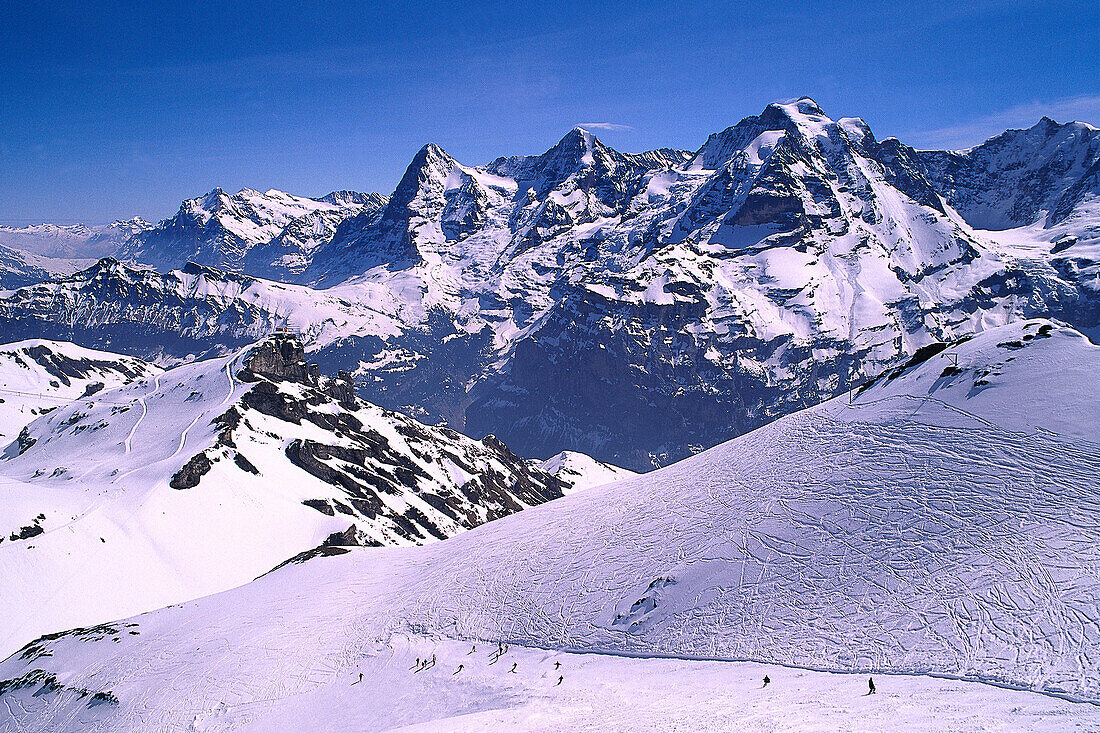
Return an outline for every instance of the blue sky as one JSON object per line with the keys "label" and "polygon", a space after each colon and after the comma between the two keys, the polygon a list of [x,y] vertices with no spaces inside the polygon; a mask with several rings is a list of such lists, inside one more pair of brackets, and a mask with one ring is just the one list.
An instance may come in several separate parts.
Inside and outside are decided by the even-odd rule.
{"label": "blue sky", "polygon": [[696,149],[707,136],[779,99],[810,95],[832,116],[862,116],[880,138],[893,135],[921,147],[967,147],[1009,126],[1030,126],[1042,115],[1100,123],[1100,2],[1084,2],[741,2],[676,4],[665,2],[351,3],[223,2],[214,3],[0,3],[0,223],[101,222],[137,215],[155,219],[173,214],[181,200],[214,188],[277,188],[309,196],[343,188],[390,192],[416,150],[431,140],[465,163],[481,163],[503,154],[542,152],[576,124],[589,124],[607,144],[629,152],[663,146]]}

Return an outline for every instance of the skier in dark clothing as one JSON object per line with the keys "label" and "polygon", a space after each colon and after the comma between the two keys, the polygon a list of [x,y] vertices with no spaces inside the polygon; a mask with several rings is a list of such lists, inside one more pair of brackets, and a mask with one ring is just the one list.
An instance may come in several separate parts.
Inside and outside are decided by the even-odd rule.
{"label": "skier in dark clothing", "polygon": [[361,683],[363,679],[363,673],[362,674],[360,671],[358,680],[359,681],[351,683],[354,685],[355,684]]}
{"label": "skier in dark clothing", "polygon": [[474,644],[471,649],[467,654],[468,655],[472,654],[476,652],[476,644]]}
{"label": "skier in dark clothing", "polygon": [[556,686],[561,685],[563,681],[563,676],[560,675],[558,680],[556,684]]}
{"label": "skier in dark clothing", "polygon": [[766,687],[771,681],[769,677],[770,676],[765,675],[763,679],[763,687]]}
{"label": "skier in dark clothing", "polygon": [[463,668],[463,664],[460,664],[453,674],[451,676],[456,675],[461,672]]}
{"label": "skier in dark clothing", "polygon": [[557,670],[559,669],[561,665],[560,661],[556,661],[554,665],[556,671]]}
{"label": "skier in dark clothing", "polygon": [[868,682],[869,691],[868,694],[876,694],[876,688],[874,683],[873,678],[869,677]]}
{"label": "skier in dark clothing", "polygon": [[514,662],[512,667],[509,671],[511,672],[509,673],[515,673],[517,668],[518,662]]}

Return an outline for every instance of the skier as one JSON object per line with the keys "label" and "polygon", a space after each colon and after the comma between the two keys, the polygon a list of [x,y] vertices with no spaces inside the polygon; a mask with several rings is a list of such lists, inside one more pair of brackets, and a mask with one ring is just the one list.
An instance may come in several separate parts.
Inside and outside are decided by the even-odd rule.
{"label": "skier", "polygon": [[452,674],[452,676],[456,675],[461,672],[463,668],[463,664],[460,664],[456,670]]}
{"label": "skier", "polygon": [[868,682],[869,691],[868,694],[876,694],[876,688],[874,683],[873,678],[869,677]]}
{"label": "skier", "polygon": [[767,687],[767,686],[771,681],[769,677],[770,676],[765,675],[763,679],[763,687]]}
{"label": "skier", "polygon": [[357,682],[353,682],[352,685],[357,684],[362,682],[363,678],[363,674],[361,671]]}
{"label": "skier", "polygon": [[561,664],[560,661],[555,661],[554,667],[556,671],[557,670],[560,669]]}
{"label": "skier", "polygon": [[563,677],[564,676],[560,675],[558,680],[555,686],[561,685],[563,681]]}
{"label": "skier", "polygon": [[421,661],[419,657],[417,657],[414,664],[410,669],[411,670],[415,670],[419,667],[422,666]]}
{"label": "skier", "polygon": [[467,655],[474,654],[476,651],[476,644],[474,644],[471,649],[467,654]]}
{"label": "skier", "polygon": [[515,673],[517,668],[518,662],[514,662],[512,667],[509,671],[511,672],[509,673]]}

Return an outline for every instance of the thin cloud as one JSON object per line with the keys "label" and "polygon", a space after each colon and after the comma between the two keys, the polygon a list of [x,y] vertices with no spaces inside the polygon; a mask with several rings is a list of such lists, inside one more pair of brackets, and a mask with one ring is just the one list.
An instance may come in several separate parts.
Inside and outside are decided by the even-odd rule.
{"label": "thin cloud", "polygon": [[635,130],[632,126],[624,124],[605,122],[583,122],[585,123],[580,123],[576,126],[586,129],[592,129],[610,131],[631,131]]}
{"label": "thin cloud", "polygon": [[909,133],[899,137],[906,143],[925,149],[965,149],[978,144],[1008,129],[1019,129],[1032,127],[1043,115],[1061,123],[1075,121],[1096,124],[1100,123],[1100,95],[1084,95],[1046,102],[1033,102],[1019,105],[954,126]]}

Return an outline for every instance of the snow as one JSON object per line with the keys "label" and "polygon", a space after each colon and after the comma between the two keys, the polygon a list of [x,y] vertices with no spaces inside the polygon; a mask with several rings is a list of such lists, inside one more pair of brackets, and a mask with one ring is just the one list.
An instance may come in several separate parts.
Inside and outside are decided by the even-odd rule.
{"label": "snow", "polygon": [[[1095,633],[1100,595],[1100,446],[1084,437],[1095,428],[1100,385],[1081,376],[1100,368],[1100,349],[1070,330],[1042,320],[1003,326],[877,381],[864,392],[794,414],[662,470],[587,489],[428,546],[360,550],[288,566],[242,587],[105,628],[42,641],[0,664],[0,679],[19,680],[36,668],[57,675],[57,689],[9,689],[0,712],[31,729],[62,730],[87,724],[216,730],[301,724],[320,729],[381,729],[410,724],[449,729],[698,727],[721,730],[747,719],[752,727],[947,730],[1096,727],[1097,708],[1023,690],[1100,703],[1100,634]],[[484,654],[499,641],[511,645],[501,662],[490,666]],[[119,702],[89,707],[87,693],[109,691]],[[436,668],[414,674],[412,660],[435,653]],[[554,689],[553,660],[563,661],[564,689]],[[867,674],[875,674],[880,694],[863,698]],[[774,680],[766,691],[758,688],[763,673]]]}
{"label": "snow", "polygon": [[617,481],[637,475],[635,472],[597,460],[585,454],[573,451],[564,451],[540,463],[542,469],[572,485],[566,494]]}
{"label": "snow", "polygon": [[15,439],[22,428],[38,416],[63,406],[84,395],[88,389],[110,389],[126,384],[140,376],[156,374],[161,369],[133,357],[85,348],[70,343],[40,339],[32,339],[0,345],[0,449]]}
{"label": "snow", "polygon": [[768,158],[778,142],[787,134],[781,130],[769,130],[763,132],[754,139],[744,150],[747,160],[749,164],[759,166]]}
{"label": "snow", "polygon": [[[361,542],[404,546],[431,541],[561,494],[557,488],[538,493],[554,483],[548,474],[488,445],[443,428],[428,426],[364,402],[347,409],[302,383],[280,382],[277,393],[310,404],[309,411],[336,420],[281,419],[253,408],[242,398],[256,383],[235,378],[252,346],[225,357],[183,365],[170,370],[146,369],[146,377],[61,406],[27,426],[28,448],[12,445],[0,457],[0,538],[39,523],[44,532],[25,540],[0,542],[0,633],[0,654],[8,654],[37,635],[101,622],[224,590],[248,581],[352,525]],[[327,482],[289,458],[289,445],[295,441],[351,450],[349,455],[319,453],[319,460],[349,483]],[[559,467],[563,486],[590,485],[621,470],[582,457]],[[193,456],[203,453],[213,465],[190,489],[171,488],[169,481]],[[84,359],[116,356],[47,341],[56,352]],[[228,436],[222,431],[229,413],[241,416]],[[9,353],[25,353],[37,343],[25,342]],[[256,472],[243,469],[237,459],[242,457]]]}
{"label": "snow", "polygon": [[[327,671],[327,683],[294,697],[243,705],[227,704],[191,719],[192,730],[297,731],[506,731],[692,730],[697,731],[842,729],[857,731],[961,731],[998,730],[1007,721],[1016,730],[1061,731],[1090,726],[1096,721],[1095,707],[979,684],[921,677],[875,675],[876,696],[865,695],[867,676],[834,674],[760,664],[564,653],[514,646],[493,666],[488,662],[495,645],[483,642],[473,655],[469,644],[410,637],[395,639],[392,647],[366,654],[340,670]],[[435,668],[415,673],[416,658],[428,658],[437,656]],[[761,680],[767,674],[773,682],[764,690]],[[84,714],[90,722],[98,717],[94,710]],[[518,666],[515,675],[508,672],[513,661]]]}

